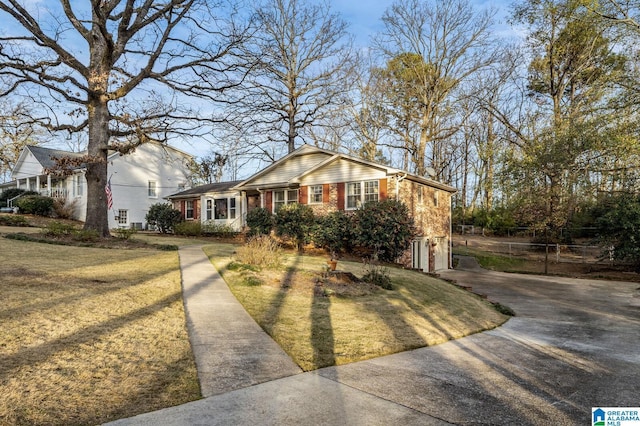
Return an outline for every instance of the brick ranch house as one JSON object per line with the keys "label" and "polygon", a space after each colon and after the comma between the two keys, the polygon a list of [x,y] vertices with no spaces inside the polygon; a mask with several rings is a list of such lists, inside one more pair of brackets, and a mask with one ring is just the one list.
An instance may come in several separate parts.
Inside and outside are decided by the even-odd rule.
{"label": "brick ranch house", "polygon": [[238,231],[244,230],[246,213],[256,207],[264,207],[275,213],[280,206],[291,203],[300,203],[309,205],[317,216],[336,210],[348,211],[354,210],[369,201],[396,199],[407,205],[414,219],[418,234],[411,247],[399,260],[401,264],[428,272],[451,268],[451,198],[455,188],[436,181],[381,164],[307,145],[303,146],[245,180],[204,185],[174,194],[167,197],[183,215],[184,219],[227,225]]}

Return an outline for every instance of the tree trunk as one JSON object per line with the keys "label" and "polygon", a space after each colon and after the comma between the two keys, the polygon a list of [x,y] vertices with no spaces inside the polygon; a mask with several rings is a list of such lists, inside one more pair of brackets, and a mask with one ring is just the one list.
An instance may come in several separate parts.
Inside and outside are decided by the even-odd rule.
{"label": "tree trunk", "polygon": [[86,168],[87,194],[87,201],[86,218],[84,229],[97,231],[101,237],[110,237],[108,218],[107,202],[105,189],[107,182],[107,150],[109,139],[109,114],[106,102],[98,99],[91,102],[89,108],[89,131],[88,154],[91,159]]}

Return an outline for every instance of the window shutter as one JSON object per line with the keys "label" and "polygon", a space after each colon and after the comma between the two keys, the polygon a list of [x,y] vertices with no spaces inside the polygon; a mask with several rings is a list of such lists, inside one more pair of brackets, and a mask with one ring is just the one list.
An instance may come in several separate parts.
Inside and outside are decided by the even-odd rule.
{"label": "window shutter", "polygon": [[199,199],[198,201],[197,199],[193,201],[193,219],[195,220],[199,219]]}
{"label": "window shutter", "polygon": [[323,202],[324,204],[328,204],[330,201],[330,185],[328,184],[323,184]]}
{"label": "window shutter", "polygon": [[298,200],[300,204],[308,204],[308,186],[301,186],[299,190],[299,200]]}
{"label": "window shutter", "polygon": [[272,198],[272,191],[266,191],[265,194],[265,207],[270,213],[273,209]]}
{"label": "window shutter", "polygon": [[344,211],[345,209],[345,185],[344,181],[337,184],[338,199],[337,202],[338,210]]}
{"label": "window shutter", "polygon": [[379,199],[380,201],[388,199],[387,198],[387,193],[388,189],[387,184],[387,179],[385,178],[379,180]]}
{"label": "window shutter", "polygon": [[185,219],[186,217],[186,202],[187,201],[184,200],[180,201],[180,208],[182,219]]}

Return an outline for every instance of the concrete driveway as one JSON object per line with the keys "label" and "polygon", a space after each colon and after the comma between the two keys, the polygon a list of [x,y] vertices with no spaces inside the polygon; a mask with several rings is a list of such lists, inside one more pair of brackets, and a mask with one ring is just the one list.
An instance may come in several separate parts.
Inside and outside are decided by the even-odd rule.
{"label": "concrete driveway", "polygon": [[591,425],[591,408],[601,406],[640,406],[640,284],[499,273],[479,269],[474,262],[463,259],[458,270],[444,272],[443,276],[471,286],[476,291],[513,308],[518,315],[499,328],[440,345],[337,367],[300,374],[215,396],[178,407],[129,419],[115,424],[313,424],[371,424],[551,425]]}
{"label": "concrete driveway", "polygon": [[456,424],[570,425],[590,424],[591,406],[640,406],[640,284],[498,273],[479,269],[474,260],[464,259],[458,270],[444,272],[443,276],[471,286],[477,291],[514,309],[517,316],[498,329],[437,346],[354,364],[321,370],[319,374],[385,399],[399,403],[446,422]]}

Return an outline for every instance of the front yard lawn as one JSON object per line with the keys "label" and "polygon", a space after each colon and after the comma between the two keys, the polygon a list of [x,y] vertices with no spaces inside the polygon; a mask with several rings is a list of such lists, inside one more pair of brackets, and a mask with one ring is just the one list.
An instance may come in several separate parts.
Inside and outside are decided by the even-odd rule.
{"label": "front yard lawn", "polygon": [[[364,283],[345,283],[328,280],[319,285],[326,258],[288,254],[283,256],[284,267],[277,270],[259,269],[234,262],[227,249],[220,246],[207,246],[205,251],[230,287],[234,294],[252,316],[305,371],[362,360],[440,343],[495,327],[506,321],[507,317],[497,312],[490,303],[449,283],[412,271],[396,268],[388,268],[394,286],[394,290],[386,290]],[[340,261],[337,268],[360,277],[364,274],[363,264]]]}
{"label": "front yard lawn", "polygon": [[72,425],[97,424],[187,402],[200,398],[197,375],[185,326],[177,251],[164,252],[153,249],[103,249],[53,245],[0,238],[0,301],[0,425]]}

